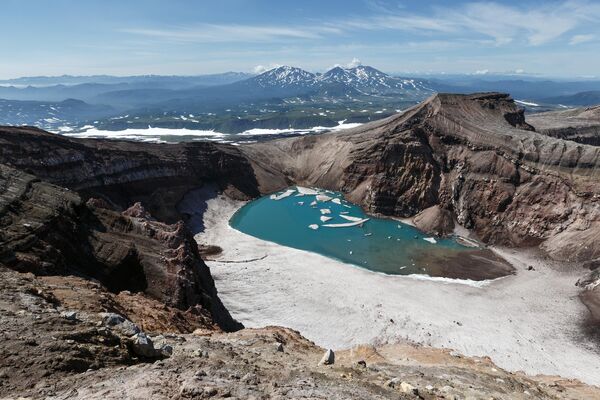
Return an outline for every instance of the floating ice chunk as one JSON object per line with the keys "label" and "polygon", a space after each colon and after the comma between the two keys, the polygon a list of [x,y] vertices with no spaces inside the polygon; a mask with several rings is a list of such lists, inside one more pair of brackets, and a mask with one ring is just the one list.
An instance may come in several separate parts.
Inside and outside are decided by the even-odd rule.
{"label": "floating ice chunk", "polygon": [[276,194],[272,194],[270,197],[270,199],[275,200],[280,200],[284,198],[288,197],[296,191],[293,189],[289,189],[284,192],[277,195]]}
{"label": "floating ice chunk", "polygon": [[349,251],[349,254],[352,255],[353,253],[353,251]]}
{"label": "floating ice chunk", "polygon": [[429,238],[424,238],[422,239],[433,244],[437,243],[436,239],[432,237],[427,237]]}
{"label": "floating ice chunk", "polygon": [[372,236],[372,233],[368,233],[364,234],[365,237],[370,236]]}
{"label": "floating ice chunk", "polygon": [[345,211],[344,212],[340,212],[340,214],[347,214],[350,212]]}
{"label": "floating ice chunk", "polygon": [[331,214],[331,210],[329,209],[320,209],[321,214],[325,215],[326,214]]}
{"label": "floating ice chunk", "polygon": [[344,207],[348,208],[352,208],[352,207],[346,204],[342,204]]}
{"label": "floating ice chunk", "polygon": [[324,215],[320,217],[320,219],[322,222],[326,222],[332,219],[332,217],[324,216]]}
{"label": "floating ice chunk", "polygon": [[321,194],[317,194],[316,196],[316,200],[322,202],[326,202],[332,200],[332,197],[325,195]]}
{"label": "floating ice chunk", "polygon": [[313,207],[317,205],[317,203],[318,202],[314,201],[310,203],[310,206],[314,206]]}
{"label": "floating ice chunk", "polygon": [[363,219],[363,218],[356,217],[347,215],[340,215],[340,217],[350,221],[359,221]]}
{"label": "floating ice chunk", "polygon": [[333,198],[331,201],[336,204],[341,205],[341,200],[338,198]]}
{"label": "floating ice chunk", "polygon": [[316,224],[312,224],[308,226],[311,229],[316,230],[320,227]]}
{"label": "floating ice chunk", "polygon": [[369,218],[365,218],[367,219],[362,219],[358,221],[346,223],[336,224],[324,224],[323,227],[335,228],[350,227],[360,225],[369,220]]}
{"label": "floating ice chunk", "polygon": [[298,186],[295,188],[298,190],[299,194],[306,195],[317,195],[318,193],[318,191],[314,189]]}
{"label": "floating ice chunk", "polygon": [[296,203],[301,206],[305,203],[301,201],[301,202]]}

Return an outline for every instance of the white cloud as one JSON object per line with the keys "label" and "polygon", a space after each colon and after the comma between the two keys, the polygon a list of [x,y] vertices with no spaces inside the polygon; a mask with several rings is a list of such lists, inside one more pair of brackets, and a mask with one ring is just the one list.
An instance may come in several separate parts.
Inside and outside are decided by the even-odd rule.
{"label": "white cloud", "polygon": [[580,35],[576,35],[572,36],[569,42],[570,45],[575,45],[592,41],[596,40],[596,36],[592,34],[578,34]]}
{"label": "white cloud", "polygon": [[362,65],[362,63],[359,58],[354,57],[350,63],[346,64],[346,68],[353,68]]}
{"label": "white cloud", "polygon": [[[339,37],[348,36],[361,31],[402,31],[429,41],[450,40],[480,40],[481,46],[490,45],[501,46],[525,41],[528,45],[537,46],[549,43],[586,24],[596,30],[600,19],[600,5],[586,0],[567,0],[556,3],[541,3],[537,6],[511,6],[496,2],[472,2],[454,6],[437,6],[418,13],[405,8],[374,7],[378,13],[374,15],[329,21],[312,21],[308,24],[278,25],[204,24],[185,27],[159,28],[128,28],[121,31],[140,36],[176,42],[211,43],[227,42],[238,43],[288,43],[293,40],[298,41],[312,41],[326,39],[332,35]],[[592,39],[590,34],[572,36],[570,44],[582,43]]]}
{"label": "white cloud", "polygon": [[479,70],[475,71],[474,75],[485,75],[489,73],[489,69],[482,69],[484,70]]}
{"label": "white cloud", "polygon": [[519,6],[515,7],[493,2],[473,2],[454,7],[436,7],[424,14],[412,13],[402,10],[365,18],[334,22],[330,24],[331,28],[342,30],[391,30],[404,31],[430,38],[432,34],[445,34],[445,40],[450,36],[473,38],[474,33],[492,38],[495,45],[500,46],[510,44],[524,39],[529,45],[536,46],[548,43],[585,24],[597,24],[600,20],[600,5],[583,0],[569,0],[561,3],[542,3],[536,7]]}
{"label": "white cloud", "polygon": [[316,39],[321,38],[323,34],[334,34],[340,31],[331,27],[298,27],[270,26],[238,25],[203,24],[192,27],[185,27],[166,29],[130,28],[120,30],[122,32],[169,41],[207,43],[230,42],[240,42],[244,43],[255,42],[267,42],[288,41],[291,39]]}
{"label": "white cloud", "polygon": [[252,70],[252,72],[256,74],[260,74],[270,70],[281,66],[281,64],[271,64],[267,65],[259,65],[255,66]]}

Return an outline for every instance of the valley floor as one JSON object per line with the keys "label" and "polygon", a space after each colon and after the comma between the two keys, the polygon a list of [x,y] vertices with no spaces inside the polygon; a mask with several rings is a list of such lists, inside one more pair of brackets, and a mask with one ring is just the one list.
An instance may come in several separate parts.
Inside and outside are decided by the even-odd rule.
{"label": "valley floor", "polygon": [[516,267],[517,274],[481,284],[378,274],[316,254],[286,247],[254,238],[229,227],[228,220],[242,204],[220,195],[203,201],[200,193],[187,199],[186,209],[197,207],[202,217],[196,216],[196,223],[205,230],[195,236],[200,244],[220,245],[224,252],[208,262],[220,296],[232,316],[248,327],[278,325],[295,329],[320,346],[340,349],[362,344],[383,344],[407,340],[434,347],[449,348],[468,356],[489,356],[500,367],[529,374],[547,374],[579,379],[587,383],[600,385],[600,357],[595,344],[583,334],[581,327],[587,311],[577,297],[576,276],[520,250],[494,249]]}

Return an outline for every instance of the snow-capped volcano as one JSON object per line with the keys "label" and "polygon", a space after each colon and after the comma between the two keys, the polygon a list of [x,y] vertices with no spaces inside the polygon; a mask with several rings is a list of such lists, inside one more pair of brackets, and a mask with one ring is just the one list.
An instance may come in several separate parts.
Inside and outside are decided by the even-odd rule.
{"label": "snow-capped volcano", "polygon": [[343,83],[363,92],[372,94],[377,93],[386,93],[392,91],[406,91],[416,90],[431,91],[423,81],[412,79],[400,78],[396,78],[382,72],[372,67],[363,65],[345,69],[340,67],[336,67],[319,76],[319,79],[324,82],[330,82]]}
{"label": "snow-capped volcano", "polygon": [[369,66],[359,66],[348,68],[336,67],[322,74],[315,74],[296,67],[282,66],[267,71],[249,80],[256,87],[280,91],[285,90],[294,90],[306,93],[314,90],[320,93],[327,93],[334,92],[338,94],[346,92],[353,95],[357,94],[370,95],[403,94],[409,95],[419,92],[432,92],[425,82],[419,80],[393,77]]}
{"label": "snow-capped volcano", "polygon": [[299,68],[287,66],[281,66],[267,71],[259,75],[252,79],[261,87],[309,87],[315,84],[316,75],[314,74]]}

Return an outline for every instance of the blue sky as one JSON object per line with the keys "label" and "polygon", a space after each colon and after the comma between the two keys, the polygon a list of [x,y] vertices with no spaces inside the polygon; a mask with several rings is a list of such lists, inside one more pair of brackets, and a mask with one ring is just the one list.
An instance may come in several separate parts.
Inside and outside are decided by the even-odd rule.
{"label": "blue sky", "polygon": [[449,73],[520,72],[567,77],[600,75],[600,1],[578,0],[552,1],[379,1],[328,1],[324,0],[280,1],[221,0],[217,1],[157,0],[3,0],[0,4],[0,79],[28,75],[91,74],[199,74],[229,71],[256,71],[282,64],[294,65],[313,71],[322,71],[334,65],[345,65],[355,60],[393,73]]}

